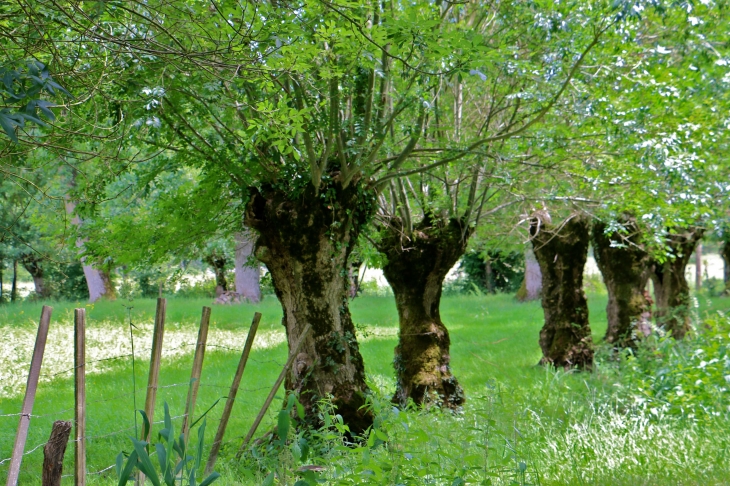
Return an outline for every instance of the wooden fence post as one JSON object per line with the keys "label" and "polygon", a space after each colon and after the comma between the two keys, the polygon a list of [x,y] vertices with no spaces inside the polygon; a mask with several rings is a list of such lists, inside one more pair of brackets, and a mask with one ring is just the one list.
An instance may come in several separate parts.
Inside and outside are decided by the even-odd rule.
{"label": "wooden fence post", "polygon": [[252,438],[261,422],[267,410],[271,404],[279,387],[284,380],[288,371],[296,357],[307,335],[311,328],[311,324],[307,324],[294,348],[290,354],[288,359],[256,418],[249,431],[242,443],[236,456],[239,459],[245,448]]}
{"label": "wooden fence post", "polygon": [[53,425],[49,440],[44,447],[44,457],[42,477],[42,486],[60,486],[61,484],[63,461],[72,426],[71,421],[56,421]]}
{"label": "wooden fence post", "polygon": [[16,486],[18,482],[19,474],[26,441],[39,378],[52,310],[50,306],[43,306],[32,358],[18,427],[13,448],[7,479],[7,486]]}
{"label": "wooden fence post", "polygon": [[252,346],[262,314],[256,312],[249,330],[246,342],[229,392],[216,435],[212,444],[208,460],[206,464],[205,475],[209,475],[213,470],[231,413],[242,377]]}
{"label": "wooden fence post", "polygon": [[[145,409],[150,425],[146,435],[142,430],[141,440],[149,442],[152,433],[152,429],[154,421],[154,412],[157,392],[163,342],[166,313],[166,299],[158,297],[155,318],[148,381],[146,392]],[[135,484],[142,485],[145,483],[145,475],[139,472],[136,479]]]}
{"label": "wooden fence post", "polygon": [[200,325],[196,346],[187,400],[186,402],[185,413],[183,417],[182,432],[184,435],[186,445],[188,442],[189,429],[193,419],[194,409],[197,398],[207,342],[207,338],[211,313],[211,308],[203,306]]}
{"label": "wooden fence post", "polygon": [[74,310],[74,334],[75,338],[74,355],[75,381],[75,417],[74,421],[75,429],[75,486],[85,486],[86,482],[86,403],[85,370],[85,333],[86,325],[84,308],[79,308]]}

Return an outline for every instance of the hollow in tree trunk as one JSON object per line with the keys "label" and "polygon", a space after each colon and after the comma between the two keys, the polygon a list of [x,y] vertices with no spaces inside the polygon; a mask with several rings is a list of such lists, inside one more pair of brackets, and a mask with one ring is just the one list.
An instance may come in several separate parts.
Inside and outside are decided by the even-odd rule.
{"label": "hollow in tree trunk", "polygon": [[372,213],[374,205],[371,197],[357,180],[343,188],[336,175],[317,193],[311,183],[296,191],[266,185],[251,189],[251,195],[246,211],[245,224],[259,232],[254,255],[268,267],[274,288],[283,310],[283,320],[290,349],[298,340],[306,325],[311,324],[312,330],[307,337],[286,380],[286,388],[299,394],[299,400],[304,406],[309,423],[317,424],[318,400],[329,396],[353,434],[360,434],[373,424],[372,412],[364,407],[369,390],[365,382],[364,366],[348,305],[348,291],[347,262],[360,230]]}
{"label": "hollow in tree trunk", "polygon": [[435,220],[425,217],[413,230],[408,238],[402,236],[408,234],[399,219],[393,218],[377,248],[388,259],[383,268],[383,272],[394,292],[399,318],[399,340],[394,359],[397,387],[393,401],[401,405],[406,405],[409,399],[419,405],[435,404],[454,409],[464,404],[464,391],[450,370],[450,339],[448,331],[441,319],[439,308],[443,282],[446,275],[464,253],[470,231],[457,220]]}
{"label": "hollow in tree trunk", "polygon": [[650,276],[654,285],[655,300],[657,309],[655,313],[657,325],[661,326],[676,339],[682,339],[690,329],[690,315],[689,311],[690,299],[690,290],[685,274],[687,264],[696,246],[704,234],[704,230],[693,227],[678,230],[666,236],[666,241],[671,253],[664,262],[654,262]]}
{"label": "hollow in tree trunk", "polygon": [[235,291],[244,299],[253,303],[257,303],[261,300],[260,277],[260,272],[259,263],[250,261],[253,254],[255,240],[255,236],[250,230],[235,233],[236,250],[235,248]]}
{"label": "hollow in tree trunk", "polygon": [[593,362],[593,349],[591,333],[588,320],[588,310],[586,298],[582,286],[583,274],[590,238],[590,220],[582,215],[573,215],[560,226],[554,226],[547,222],[546,218],[538,216],[532,219],[530,227],[534,252],[539,263],[542,276],[542,304],[545,322],[540,334],[539,342],[543,353],[540,363],[565,368],[573,367],[591,369]]}
{"label": "hollow in tree trunk", "polygon": [[26,255],[22,258],[21,262],[23,266],[30,274],[33,278],[36,296],[40,298],[46,298],[50,297],[50,288],[45,285],[44,274],[44,270],[42,264],[42,259],[32,254],[30,255]]}
{"label": "hollow in tree trunk", "polygon": [[216,281],[216,291],[215,289],[216,296],[219,296],[228,290],[227,280],[225,274],[227,261],[226,256],[213,252],[204,257],[204,261],[213,269]]}
{"label": "hollow in tree trunk", "polygon": [[521,285],[517,292],[516,297],[518,301],[525,302],[539,299],[542,291],[542,276],[539,264],[533,252],[529,247],[525,251],[525,274]]}
{"label": "hollow in tree trunk", "polygon": [[651,305],[645,290],[650,271],[650,258],[640,241],[640,231],[635,219],[630,216],[623,216],[620,221],[627,232],[606,234],[607,225],[599,221],[593,225],[593,241],[594,255],[608,292],[607,315],[608,325],[604,340],[618,347],[634,347],[640,335],[646,332]]}

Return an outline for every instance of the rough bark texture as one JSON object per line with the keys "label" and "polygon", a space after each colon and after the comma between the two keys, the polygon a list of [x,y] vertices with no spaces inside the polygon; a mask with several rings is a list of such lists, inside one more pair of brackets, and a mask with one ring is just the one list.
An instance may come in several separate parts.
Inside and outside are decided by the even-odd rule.
{"label": "rough bark texture", "polygon": [[661,326],[676,339],[682,339],[690,328],[690,316],[689,312],[690,296],[690,289],[685,274],[687,264],[696,246],[705,232],[698,228],[686,228],[667,235],[667,244],[672,254],[662,263],[654,261],[650,275],[654,286],[655,301],[657,309],[655,313],[657,325]]}
{"label": "rough bark texture", "polygon": [[532,250],[528,248],[525,251],[525,274],[521,285],[516,296],[518,301],[523,302],[535,300],[539,299],[542,291],[542,276],[539,264]]}
{"label": "rough bark texture", "polygon": [[42,486],[60,486],[62,477],[63,460],[73,424],[69,421],[57,421],[53,423],[52,430],[48,441],[44,447],[44,458],[42,476]]}
{"label": "rough bark texture", "polygon": [[[101,270],[96,268],[92,265],[86,264],[86,256],[80,259],[89,292],[89,302],[92,303],[102,298],[106,298],[113,301],[116,297],[116,292],[111,280],[111,275],[109,270]],[[76,206],[76,202],[66,201],[65,206],[67,214],[72,216]],[[76,246],[79,250],[79,253],[83,253],[85,240],[80,238],[76,242]],[[81,219],[76,215],[74,215],[71,222],[75,226],[79,227],[82,223]]]}
{"label": "rough bark texture", "polygon": [[356,297],[359,291],[360,286],[359,275],[360,269],[363,263],[362,261],[357,261],[353,262],[350,262],[348,266],[348,277],[349,283],[348,296],[352,299]]}
{"label": "rough bark texture", "polygon": [[639,230],[635,218],[627,216],[620,221],[627,233],[618,233],[606,234],[607,225],[599,221],[593,225],[593,241],[594,255],[608,292],[607,315],[608,325],[604,340],[619,347],[634,347],[641,335],[646,332],[651,305],[645,291],[650,271],[650,257],[641,244]]}
{"label": "rough bark texture", "polygon": [[255,236],[249,229],[235,234],[236,249],[235,250],[235,291],[245,300],[253,303],[257,303],[261,300],[260,277],[260,270],[258,262],[252,265],[249,260],[252,255],[254,250]]}
{"label": "rough bark texture", "polygon": [[316,193],[311,183],[297,191],[264,186],[260,189],[252,188],[244,222],[259,233],[255,250],[256,257],[267,265],[278,298],[283,308],[283,320],[290,348],[297,341],[307,323],[311,324],[312,330],[306,339],[286,380],[286,388],[297,393],[310,421],[317,424],[317,400],[329,396],[353,434],[359,434],[372,424],[372,412],[362,408],[369,390],[365,382],[364,367],[348,305],[347,261],[358,234],[373,210],[372,200],[357,182],[352,182],[344,189],[335,177]]}
{"label": "rough bark texture", "polygon": [[540,334],[539,342],[543,353],[541,364],[548,364],[564,368],[591,368],[593,361],[593,349],[586,298],[582,288],[583,272],[586,260],[590,237],[590,222],[584,215],[574,215],[560,226],[556,228],[540,217],[533,218],[530,228],[534,253],[539,263],[542,275],[542,300],[545,322]]}
{"label": "rough bark texture", "polygon": [[33,278],[36,296],[40,298],[46,298],[50,297],[50,288],[45,285],[44,276],[44,271],[41,259],[34,255],[25,255],[21,261],[22,265],[30,274]]}
{"label": "rough bark texture", "polygon": [[228,291],[228,285],[225,273],[225,267],[227,263],[227,258],[223,255],[214,252],[207,255],[202,260],[210,266],[214,272],[216,281],[216,296],[219,296]]}
{"label": "rough bark texture", "polygon": [[383,272],[394,292],[399,318],[399,342],[395,350],[394,366],[396,373],[397,388],[393,401],[405,406],[410,398],[418,405],[436,404],[449,408],[457,408],[464,403],[464,391],[450,370],[450,340],[448,331],[441,319],[439,308],[443,282],[446,275],[465,252],[469,233],[458,220],[443,221],[426,218],[414,227],[411,238],[405,238],[403,226],[398,219],[393,219],[378,247],[387,259]]}

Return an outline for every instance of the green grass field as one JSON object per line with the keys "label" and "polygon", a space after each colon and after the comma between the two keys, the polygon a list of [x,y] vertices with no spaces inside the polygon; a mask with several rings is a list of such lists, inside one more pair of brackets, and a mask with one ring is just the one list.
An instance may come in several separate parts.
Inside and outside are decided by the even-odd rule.
{"label": "green grass field", "polygon": [[[397,314],[391,297],[360,297],[350,305],[360,332],[361,348],[369,378],[394,443],[374,452],[375,465],[380,458],[393,468],[387,477],[400,477],[401,484],[728,484],[730,471],[727,461],[729,423],[724,418],[700,423],[669,417],[651,418],[613,396],[621,378],[614,373],[561,373],[535,366],[541,355],[536,339],[543,320],[539,302],[517,304],[510,295],[448,297],[442,301],[442,317],[452,333],[452,368],[466,391],[468,402],[463,414],[455,416],[434,412],[412,411],[395,415],[386,402],[394,388],[391,360],[397,340]],[[260,305],[214,306],[197,412],[203,412],[227,394],[253,312],[263,312],[260,332],[262,344],[251,354],[217,469],[224,475],[216,484],[260,484],[266,472],[266,458],[238,463],[232,458],[286,358],[280,308],[274,297],[267,297]],[[153,319],[155,302],[151,300],[105,302],[88,307],[88,329],[96,336],[89,344],[97,358],[129,353],[128,305],[133,323],[137,326],[135,372],[130,357],[102,362],[87,375],[88,472],[92,473],[111,466],[120,450],[132,450],[128,435],[134,435],[134,388],[136,392],[136,408],[143,408],[150,345],[145,343]],[[18,420],[18,414],[40,303],[23,303],[0,307],[0,324],[6,337],[2,343],[3,393],[0,397],[0,460],[9,458]],[[73,384],[71,372],[72,310],[78,303],[53,303],[52,338],[57,359],[46,357],[26,451],[46,442],[53,421],[73,418]],[[155,420],[162,420],[162,404],[166,400],[173,415],[183,414],[197,325],[204,300],[168,300],[166,347],[178,348],[163,360]],[[40,484],[42,447],[24,457],[20,484]],[[591,325],[597,342],[605,330],[605,296],[589,295]],[[327,459],[353,471],[364,463],[357,452],[340,451]],[[206,443],[210,445],[222,410],[223,400],[208,413]],[[730,299],[700,300],[700,313],[728,309]],[[89,476],[88,484],[117,484],[114,468]],[[281,401],[275,401],[259,433],[272,428]],[[73,447],[69,443],[64,470],[69,475],[73,470]],[[283,464],[291,458],[280,453],[272,462]],[[5,481],[8,464],[0,464],[0,481]],[[295,480],[279,474],[282,484],[293,484]],[[23,372],[20,386],[9,376]],[[376,475],[370,482],[392,484]],[[454,482],[457,473],[465,482]],[[73,484],[70,476],[63,484]]]}

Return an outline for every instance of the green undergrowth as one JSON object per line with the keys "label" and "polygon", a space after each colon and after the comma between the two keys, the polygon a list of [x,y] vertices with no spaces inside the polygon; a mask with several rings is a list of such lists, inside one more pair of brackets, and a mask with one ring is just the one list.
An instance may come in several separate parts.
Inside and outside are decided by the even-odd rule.
{"label": "green undergrowth", "polygon": [[[222,476],[218,485],[312,482],[318,480],[330,484],[577,484],[663,485],[668,484],[725,484],[730,474],[727,453],[730,442],[726,377],[730,375],[726,347],[730,340],[727,320],[717,312],[730,306],[730,299],[700,299],[694,313],[702,319],[695,336],[681,344],[657,336],[634,355],[620,357],[600,347],[595,373],[555,372],[536,366],[541,354],[537,342],[543,312],[538,302],[519,304],[509,295],[448,297],[443,300],[441,314],[451,333],[453,371],[462,384],[469,400],[461,413],[394,409],[388,401],[394,389],[392,358],[397,339],[397,314],[391,297],[360,297],[350,305],[358,330],[378,423],[361,444],[344,444],[336,415],[323,403],[323,418],[330,426],[309,434],[289,428],[286,441],[263,442],[238,460],[234,456],[287,355],[284,344],[255,351],[247,368],[216,469]],[[87,375],[88,419],[88,467],[92,473],[112,465],[119,451],[131,451],[129,436],[134,434],[133,375],[136,381],[136,408],[143,407],[148,361],[136,359],[134,376],[128,359],[101,374]],[[206,357],[197,412],[208,410],[205,444],[210,447],[223,406],[215,401],[226,395],[241,351],[210,348]],[[49,382],[41,382],[28,442],[27,451],[46,440],[53,420],[72,418],[73,382],[67,374]],[[281,332],[281,311],[275,299],[267,298],[260,305],[214,306],[211,327],[245,333],[255,309],[263,313],[261,331]],[[166,400],[173,415],[182,413],[193,358],[190,354],[163,360],[156,420],[163,418],[162,404]],[[88,307],[89,325],[128,326],[126,305],[134,307],[131,312],[134,323],[150,323],[154,315],[154,299],[103,303]],[[195,336],[201,305],[209,305],[209,300],[169,299],[167,328]],[[40,313],[40,303],[0,306],[0,327],[32,327]],[[590,294],[589,301],[591,323],[596,343],[605,331],[605,295]],[[24,457],[21,484],[40,484],[42,453],[40,449]],[[0,417],[0,460],[9,457],[18,417]],[[53,325],[69,327],[73,303],[55,302]],[[259,436],[275,428],[283,397],[282,393],[259,429]],[[22,396],[0,398],[0,415],[19,412]],[[117,484],[114,468],[88,478],[88,484]],[[67,452],[64,471],[73,472],[72,446]],[[0,465],[0,481],[4,481],[8,463]],[[124,433],[108,435],[127,427]]]}

